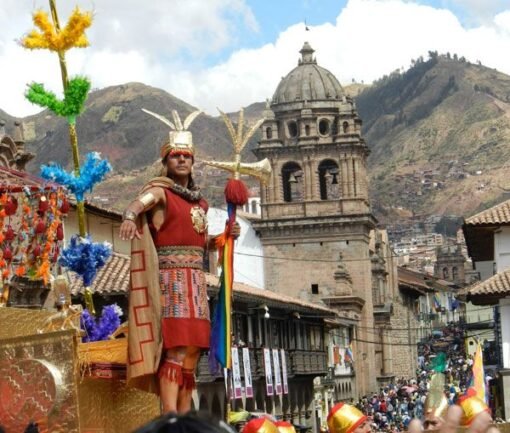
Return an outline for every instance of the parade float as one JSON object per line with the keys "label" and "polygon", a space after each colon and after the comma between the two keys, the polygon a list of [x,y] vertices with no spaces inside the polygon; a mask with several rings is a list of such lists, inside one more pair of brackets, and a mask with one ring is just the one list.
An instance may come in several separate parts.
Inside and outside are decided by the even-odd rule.
{"label": "parade float", "polygon": [[[84,31],[92,24],[92,14],[75,8],[64,27],[60,26],[55,0],[50,0],[50,14],[40,9],[33,14],[34,29],[19,41],[27,49],[46,49],[57,54],[60,66],[64,98],[60,99],[40,83],[29,84],[26,94],[28,100],[67,120],[74,168],[69,172],[55,164],[41,167],[41,179],[5,165],[0,171],[0,426],[10,433],[23,433],[31,423],[38,432],[120,432],[131,431],[159,414],[159,403],[156,396],[125,387],[124,378],[127,353],[126,328],[120,324],[121,311],[114,305],[103,308],[100,317],[96,317],[89,287],[100,269],[111,255],[111,245],[97,243],[86,233],[84,195],[111,170],[110,164],[96,153],[87,154],[81,163],[75,122],[83,110],[91,84],[86,77],[68,77],[65,54],[69,49],[86,47],[88,42]],[[64,268],[83,282],[86,310],[80,305],[72,305],[68,279],[61,274]],[[76,209],[79,231],[64,243],[64,220],[72,206]],[[2,139],[2,147],[10,146],[13,161],[25,155],[13,140]]]}

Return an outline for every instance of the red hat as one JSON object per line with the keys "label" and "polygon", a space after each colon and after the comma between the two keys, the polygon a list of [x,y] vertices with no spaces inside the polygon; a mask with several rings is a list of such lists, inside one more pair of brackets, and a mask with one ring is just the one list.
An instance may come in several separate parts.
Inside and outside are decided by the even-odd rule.
{"label": "red hat", "polygon": [[296,433],[296,431],[293,425],[290,423],[286,421],[278,421],[274,423],[277,428],[279,433]]}
{"label": "red hat", "polygon": [[266,418],[256,418],[248,422],[244,427],[242,433],[279,433],[278,429],[273,422]]}
{"label": "red hat", "polygon": [[330,433],[351,433],[364,422],[369,418],[353,406],[342,403],[337,403],[331,410],[327,418],[327,422]]}

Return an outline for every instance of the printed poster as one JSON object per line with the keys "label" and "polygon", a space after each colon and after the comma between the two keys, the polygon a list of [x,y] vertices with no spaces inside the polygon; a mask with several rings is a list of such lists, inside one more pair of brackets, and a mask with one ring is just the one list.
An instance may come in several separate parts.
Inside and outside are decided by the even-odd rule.
{"label": "printed poster", "polygon": [[273,382],[271,364],[271,355],[270,350],[269,348],[265,348],[263,349],[264,353],[264,363],[265,371],[266,389],[266,393],[269,397],[274,395]]}
{"label": "printed poster", "polygon": [[280,350],[281,356],[282,375],[283,381],[283,392],[284,394],[288,394],[288,382],[287,369],[285,352],[284,348]]}
{"label": "printed poster", "polygon": [[232,370],[234,398],[237,399],[242,398],[242,385],[241,380],[240,365],[238,349],[237,347],[231,347],[232,359]]}
{"label": "printed poster", "polygon": [[273,349],[272,351],[273,359],[275,382],[275,387],[276,395],[282,395],[282,385],[280,367],[279,354],[279,350],[277,349]]}
{"label": "printed poster", "polygon": [[245,380],[245,394],[247,398],[253,398],[253,388],[251,372],[251,366],[250,362],[249,349],[245,347],[242,349],[243,357],[244,378]]}

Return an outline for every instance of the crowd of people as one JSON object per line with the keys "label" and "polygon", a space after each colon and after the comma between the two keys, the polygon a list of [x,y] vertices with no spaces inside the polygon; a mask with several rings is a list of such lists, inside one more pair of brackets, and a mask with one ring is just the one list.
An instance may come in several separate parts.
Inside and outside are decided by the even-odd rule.
{"label": "crowd of people", "polygon": [[441,330],[435,331],[424,343],[419,346],[418,359],[418,368],[414,379],[400,379],[393,383],[381,388],[378,393],[363,397],[354,405],[372,419],[372,428],[377,431],[398,432],[407,430],[411,420],[415,418],[422,419],[426,409],[426,400],[430,385],[431,376],[435,373],[434,362],[439,353],[444,353],[446,357],[446,365],[444,370],[445,380],[445,393],[449,404],[454,404],[458,396],[464,393],[470,380],[473,361],[472,357],[466,355],[463,332],[461,328],[454,324],[451,324]]}

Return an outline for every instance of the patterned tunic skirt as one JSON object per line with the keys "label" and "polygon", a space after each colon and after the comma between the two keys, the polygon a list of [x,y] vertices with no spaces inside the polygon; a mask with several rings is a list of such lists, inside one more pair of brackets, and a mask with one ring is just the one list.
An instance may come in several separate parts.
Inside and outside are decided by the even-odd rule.
{"label": "patterned tunic skirt", "polygon": [[194,346],[202,348],[209,348],[210,324],[209,309],[207,295],[207,287],[203,270],[203,256],[204,252],[203,248],[183,246],[179,247],[158,247],[157,252],[159,260],[162,316],[162,333],[164,350],[181,346]]}

